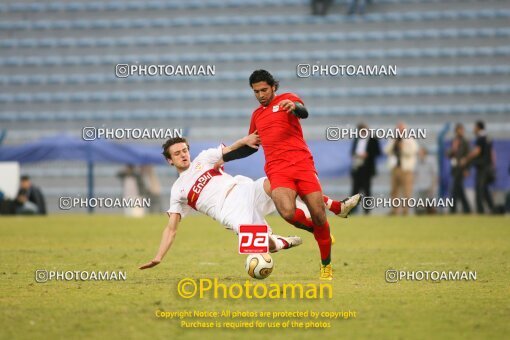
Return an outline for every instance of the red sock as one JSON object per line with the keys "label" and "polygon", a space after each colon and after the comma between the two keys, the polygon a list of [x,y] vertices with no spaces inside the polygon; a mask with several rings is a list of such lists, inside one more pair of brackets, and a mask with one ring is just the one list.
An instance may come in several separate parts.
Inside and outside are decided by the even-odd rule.
{"label": "red sock", "polygon": [[307,218],[303,210],[296,208],[294,216],[291,220],[287,220],[289,223],[299,228],[306,230],[310,232],[313,232],[314,226],[311,220]]}
{"label": "red sock", "polygon": [[314,226],[313,233],[316,240],[320,249],[321,261],[323,265],[328,265],[331,261],[331,243],[330,230],[329,223],[326,221],[324,225],[320,226]]}
{"label": "red sock", "polygon": [[297,227],[308,231],[313,233],[319,247],[321,256],[321,261],[323,265],[328,265],[331,261],[331,240],[329,223],[326,221],[324,225],[320,226],[315,226],[310,219],[307,219],[303,210],[297,208],[294,215],[293,219],[287,221]]}
{"label": "red sock", "polygon": [[323,195],[324,204],[325,203],[327,208],[336,215],[338,215],[341,211],[341,204],[343,204],[339,201],[332,200],[332,199],[325,195]]}

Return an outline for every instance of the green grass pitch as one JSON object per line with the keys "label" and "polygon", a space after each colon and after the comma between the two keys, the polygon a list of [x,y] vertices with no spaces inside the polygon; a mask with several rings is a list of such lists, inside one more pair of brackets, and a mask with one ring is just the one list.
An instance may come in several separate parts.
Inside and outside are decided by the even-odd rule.
{"label": "green grass pitch", "polygon": [[[268,338],[308,339],[315,337],[362,339],[373,338],[406,339],[412,338],[465,339],[501,339],[510,335],[510,225],[507,217],[352,217],[345,220],[331,217],[330,221],[337,243],[333,247],[334,279],[332,299],[296,299],[264,300],[199,298],[184,299],[176,293],[177,282],[184,277],[218,279],[222,284],[243,283],[249,278],[244,271],[244,256],[237,254],[237,238],[217,223],[207,217],[191,216],[181,223],[174,246],[163,263],[152,269],[141,271],[136,268],[153,257],[158,247],[162,230],[166,224],[166,216],[150,216],[140,219],[103,215],[93,216],[70,215],[26,218],[0,218],[0,339],[57,338],[122,338],[213,339]],[[196,310],[220,311],[225,309],[244,311],[357,311],[357,317],[346,320],[331,320],[329,329],[182,329],[179,320],[162,319],[155,316],[155,310],[173,311]],[[269,221],[275,232],[285,235],[297,234],[303,237],[305,243],[298,248],[274,254],[275,270],[263,283],[318,283],[318,250],[312,235],[287,225],[279,217],[270,217]],[[391,268],[405,270],[471,270],[477,272],[477,281],[406,281],[388,284],[385,280],[385,271]],[[34,274],[36,269],[96,271],[127,271],[127,281],[55,281],[36,284]]]}

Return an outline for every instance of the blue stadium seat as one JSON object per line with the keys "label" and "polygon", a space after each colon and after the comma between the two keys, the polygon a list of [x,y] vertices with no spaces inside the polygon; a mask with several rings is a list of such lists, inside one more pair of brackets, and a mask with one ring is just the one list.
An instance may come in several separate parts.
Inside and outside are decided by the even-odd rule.
{"label": "blue stadium seat", "polygon": [[466,29],[437,29],[406,31],[368,32],[357,32],[295,33],[279,33],[271,35],[244,34],[240,35],[211,35],[147,37],[105,37],[71,38],[14,39],[0,40],[0,47],[11,48],[15,47],[22,48],[87,47],[110,47],[143,46],[177,45],[226,44],[284,43],[282,42],[300,43],[323,42],[332,43],[350,41],[357,41],[361,42],[368,41],[432,39],[463,38],[510,38],[510,28],[468,28]]}
{"label": "blue stadium seat", "polygon": [[[0,113],[0,121],[4,122],[17,121],[31,121],[35,122],[46,121],[59,121],[63,120],[80,121],[89,121],[94,119],[131,120],[145,120],[149,118],[160,119],[172,119],[182,118],[191,119],[195,118],[210,119],[213,117],[223,118],[246,117],[246,108],[235,108],[233,109],[219,110],[215,109],[193,110],[179,111],[181,110],[153,110],[93,111],[51,112],[46,111],[30,112],[18,112],[16,113],[4,111]],[[367,115],[400,115],[404,116],[413,115],[434,115],[457,114],[468,114],[479,115],[502,114],[510,112],[510,104],[486,104],[464,105],[428,105],[410,106],[406,105],[398,106],[367,106],[345,107],[319,107],[314,110],[314,115],[320,116]]]}
{"label": "blue stadium seat", "polygon": [[[151,92],[139,91],[87,92],[73,92],[69,93],[57,92],[19,93],[0,93],[0,103],[45,103],[78,102],[104,102],[173,101],[182,100],[186,101],[195,100],[205,101],[214,100],[231,100],[248,98],[250,94],[243,90],[204,91],[204,90],[169,91],[156,90]],[[299,91],[304,96],[318,98],[336,98],[398,96],[440,96],[465,95],[510,94],[510,84],[497,84],[495,85],[465,85],[425,86],[413,87],[407,86],[399,87],[395,86],[375,87],[324,88],[304,88]]]}
{"label": "blue stadium seat", "polygon": [[360,21],[369,22],[396,22],[419,21],[460,20],[487,19],[505,19],[510,18],[510,10],[500,9],[488,9],[486,10],[464,10],[394,13],[379,13],[367,14],[361,18],[357,17],[352,18],[341,15],[330,15],[323,18],[319,18],[306,15],[239,16],[211,17],[193,17],[152,19],[144,18],[131,18],[110,20],[104,19],[55,20],[29,21],[6,21],[0,22],[0,30],[45,30],[94,29],[163,28],[191,26],[201,27],[206,26],[243,26],[310,24],[321,24],[325,23],[336,24]]}
{"label": "blue stadium seat", "polygon": [[[23,12],[77,12],[88,11],[92,12],[107,11],[129,11],[152,10],[168,10],[208,8],[232,8],[241,7],[245,8],[274,6],[283,7],[308,5],[308,0],[282,0],[275,2],[271,0],[209,0],[207,1],[201,0],[173,1],[152,0],[148,1],[118,1],[96,2],[61,2],[39,3],[22,3],[4,4],[0,5],[0,13]],[[378,3],[383,4],[425,3],[440,3],[442,0],[379,0]]]}

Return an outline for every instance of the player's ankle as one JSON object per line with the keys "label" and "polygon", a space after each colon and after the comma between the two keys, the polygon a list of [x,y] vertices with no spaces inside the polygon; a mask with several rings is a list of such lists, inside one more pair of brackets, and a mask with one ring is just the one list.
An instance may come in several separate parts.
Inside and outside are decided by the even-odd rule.
{"label": "player's ankle", "polygon": [[331,264],[331,258],[326,258],[328,259],[321,259],[321,263],[323,266],[327,266],[327,265]]}

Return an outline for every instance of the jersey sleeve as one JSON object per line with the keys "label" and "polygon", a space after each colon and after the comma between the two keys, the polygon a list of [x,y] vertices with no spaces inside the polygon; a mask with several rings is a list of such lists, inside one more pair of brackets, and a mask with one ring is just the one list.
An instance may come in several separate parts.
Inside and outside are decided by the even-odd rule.
{"label": "jersey sleeve", "polygon": [[222,148],[223,150],[224,145],[222,144],[215,148],[211,148],[203,151],[198,155],[196,159],[198,159],[204,162],[211,164],[213,164],[222,159],[223,153]]}
{"label": "jersey sleeve", "polygon": [[250,125],[248,134],[252,134],[256,129],[255,122],[254,118],[255,114],[252,114],[251,121],[250,120]]}
{"label": "jersey sleeve", "polygon": [[292,101],[293,102],[298,102],[304,105],[304,103],[302,99],[297,95],[293,93],[289,92],[284,95],[286,97],[282,99],[288,99]]}
{"label": "jersey sleeve", "polygon": [[168,210],[167,209],[167,214],[175,213],[180,214],[182,220],[187,214],[188,215],[191,210],[191,208],[180,200],[179,199],[176,194],[172,191],[170,199],[170,206]]}

